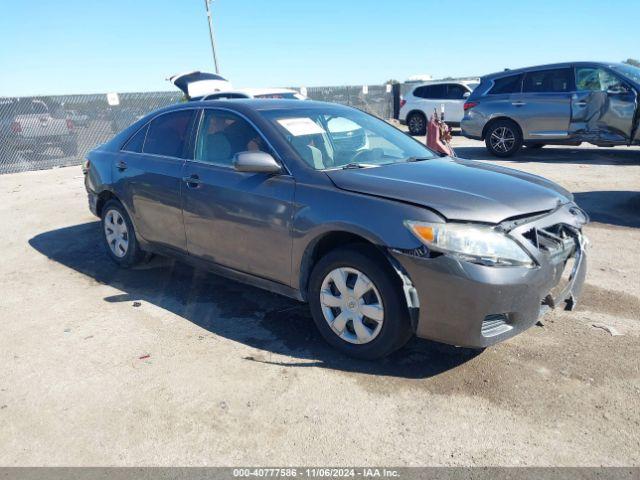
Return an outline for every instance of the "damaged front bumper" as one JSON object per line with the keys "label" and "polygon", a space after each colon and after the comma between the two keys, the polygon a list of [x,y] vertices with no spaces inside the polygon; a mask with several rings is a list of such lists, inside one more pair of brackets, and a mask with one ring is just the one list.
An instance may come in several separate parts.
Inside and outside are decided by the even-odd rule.
{"label": "damaged front bumper", "polygon": [[486,347],[512,337],[534,325],[544,310],[561,306],[570,309],[575,307],[585,279],[587,267],[586,239],[580,231],[587,218],[575,205],[567,205],[546,216],[510,224],[510,232],[531,254],[538,264],[535,268],[486,266],[468,262],[446,255],[432,257],[394,250],[389,251],[410,280],[418,299],[414,304],[419,305],[416,336],[459,346],[478,348]]}

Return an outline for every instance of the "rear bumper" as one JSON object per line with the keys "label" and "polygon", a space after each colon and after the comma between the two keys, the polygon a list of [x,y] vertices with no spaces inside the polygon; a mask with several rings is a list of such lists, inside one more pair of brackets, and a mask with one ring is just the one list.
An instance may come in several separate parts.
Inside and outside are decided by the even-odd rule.
{"label": "rear bumper", "polygon": [[394,250],[389,251],[407,274],[417,293],[420,305],[416,332],[416,336],[458,346],[477,348],[486,347],[510,338],[530,328],[547,309],[563,306],[571,310],[576,304],[586,276],[587,262],[584,237],[579,234],[574,251],[532,268],[516,267],[495,267],[473,264],[444,254],[434,258],[416,256]]}
{"label": "rear bumper", "polygon": [[88,202],[90,211],[96,216],[99,217],[99,215],[97,209],[97,195],[96,195],[92,193],[88,193]]}
{"label": "rear bumper", "polygon": [[28,149],[41,146],[58,146],[66,144],[72,144],[77,142],[77,138],[75,134],[69,134],[65,135],[43,136],[26,137],[18,136],[10,136],[4,140],[8,145],[16,149]]}
{"label": "rear bumper", "polygon": [[482,140],[482,137],[484,126],[486,123],[486,118],[482,115],[472,110],[466,112],[460,124],[461,130],[462,135],[468,138],[478,140]]}

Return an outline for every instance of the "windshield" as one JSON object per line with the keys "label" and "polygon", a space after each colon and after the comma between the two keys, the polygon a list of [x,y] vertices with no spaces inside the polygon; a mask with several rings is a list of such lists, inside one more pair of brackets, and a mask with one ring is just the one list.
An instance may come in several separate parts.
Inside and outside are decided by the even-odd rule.
{"label": "windshield", "polygon": [[640,83],[640,68],[631,65],[625,64],[619,64],[617,65],[612,65],[612,68],[616,71],[620,73],[629,79],[637,83]]}
{"label": "windshield", "polygon": [[438,158],[433,152],[386,122],[355,109],[335,108],[321,108],[265,111],[261,113],[272,122],[293,148],[308,165],[318,170],[322,170],[349,167],[370,167],[402,162]]}

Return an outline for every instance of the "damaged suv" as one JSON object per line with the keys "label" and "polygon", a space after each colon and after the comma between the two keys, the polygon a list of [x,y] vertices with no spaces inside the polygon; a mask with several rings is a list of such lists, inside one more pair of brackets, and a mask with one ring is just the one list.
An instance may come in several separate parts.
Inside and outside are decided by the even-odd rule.
{"label": "damaged suv", "polygon": [[[459,346],[482,348],[511,337],[532,326],[546,308],[575,306],[586,272],[585,240],[581,231],[588,218],[565,189],[543,178],[502,167],[439,156],[388,123],[353,108],[318,102],[249,99],[182,103],[149,114],[88,155],[86,181],[90,210],[99,217],[107,254],[122,267],[130,267],[152,253],[171,256],[228,277],[309,303],[314,321],[326,340],[345,354],[368,359],[382,357],[401,347],[413,335]],[[332,125],[355,124],[366,138],[365,144],[344,142],[343,130]]]}
{"label": "damaged suv", "polygon": [[484,140],[489,151],[498,157],[507,157],[514,154],[524,145],[531,148],[540,148],[547,144],[562,145],[579,145],[582,141],[603,147],[640,145],[638,95],[640,88],[640,68],[625,64],[612,64],[593,62],[576,62],[549,65],[506,71],[485,76],[464,105],[465,114],[461,123],[462,134],[470,138]]}

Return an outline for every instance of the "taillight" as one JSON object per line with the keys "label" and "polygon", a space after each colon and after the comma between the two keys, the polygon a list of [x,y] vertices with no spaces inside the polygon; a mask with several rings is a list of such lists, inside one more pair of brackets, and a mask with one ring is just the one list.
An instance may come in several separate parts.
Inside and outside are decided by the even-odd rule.
{"label": "taillight", "polygon": [[472,101],[470,102],[465,102],[463,106],[464,111],[466,111],[473,108],[478,105],[478,102],[474,102]]}
{"label": "taillight", "polygon": [[87,158],[83,164],[82,164],[81,168],[83,172],[83,174],[85,174],[89,171],[90,167],[90,160],[88,159]]}
{"label": "taillight", "polygon": [[72,120],[70,119],[66,119],[66,123],[68,130],[72,130],[74,129],[74,125]]}
{"label": "taillight", "polygon": [[406,100],[403,98],[401,98],[400,101],[400,108],[404,107],[406,103]]}
{"label": "taillight", "polygon": [[20,124],[16,121],[15,121],[11,123],[11,132],[15,134],[23,133],[22,132],[22,128]]}

